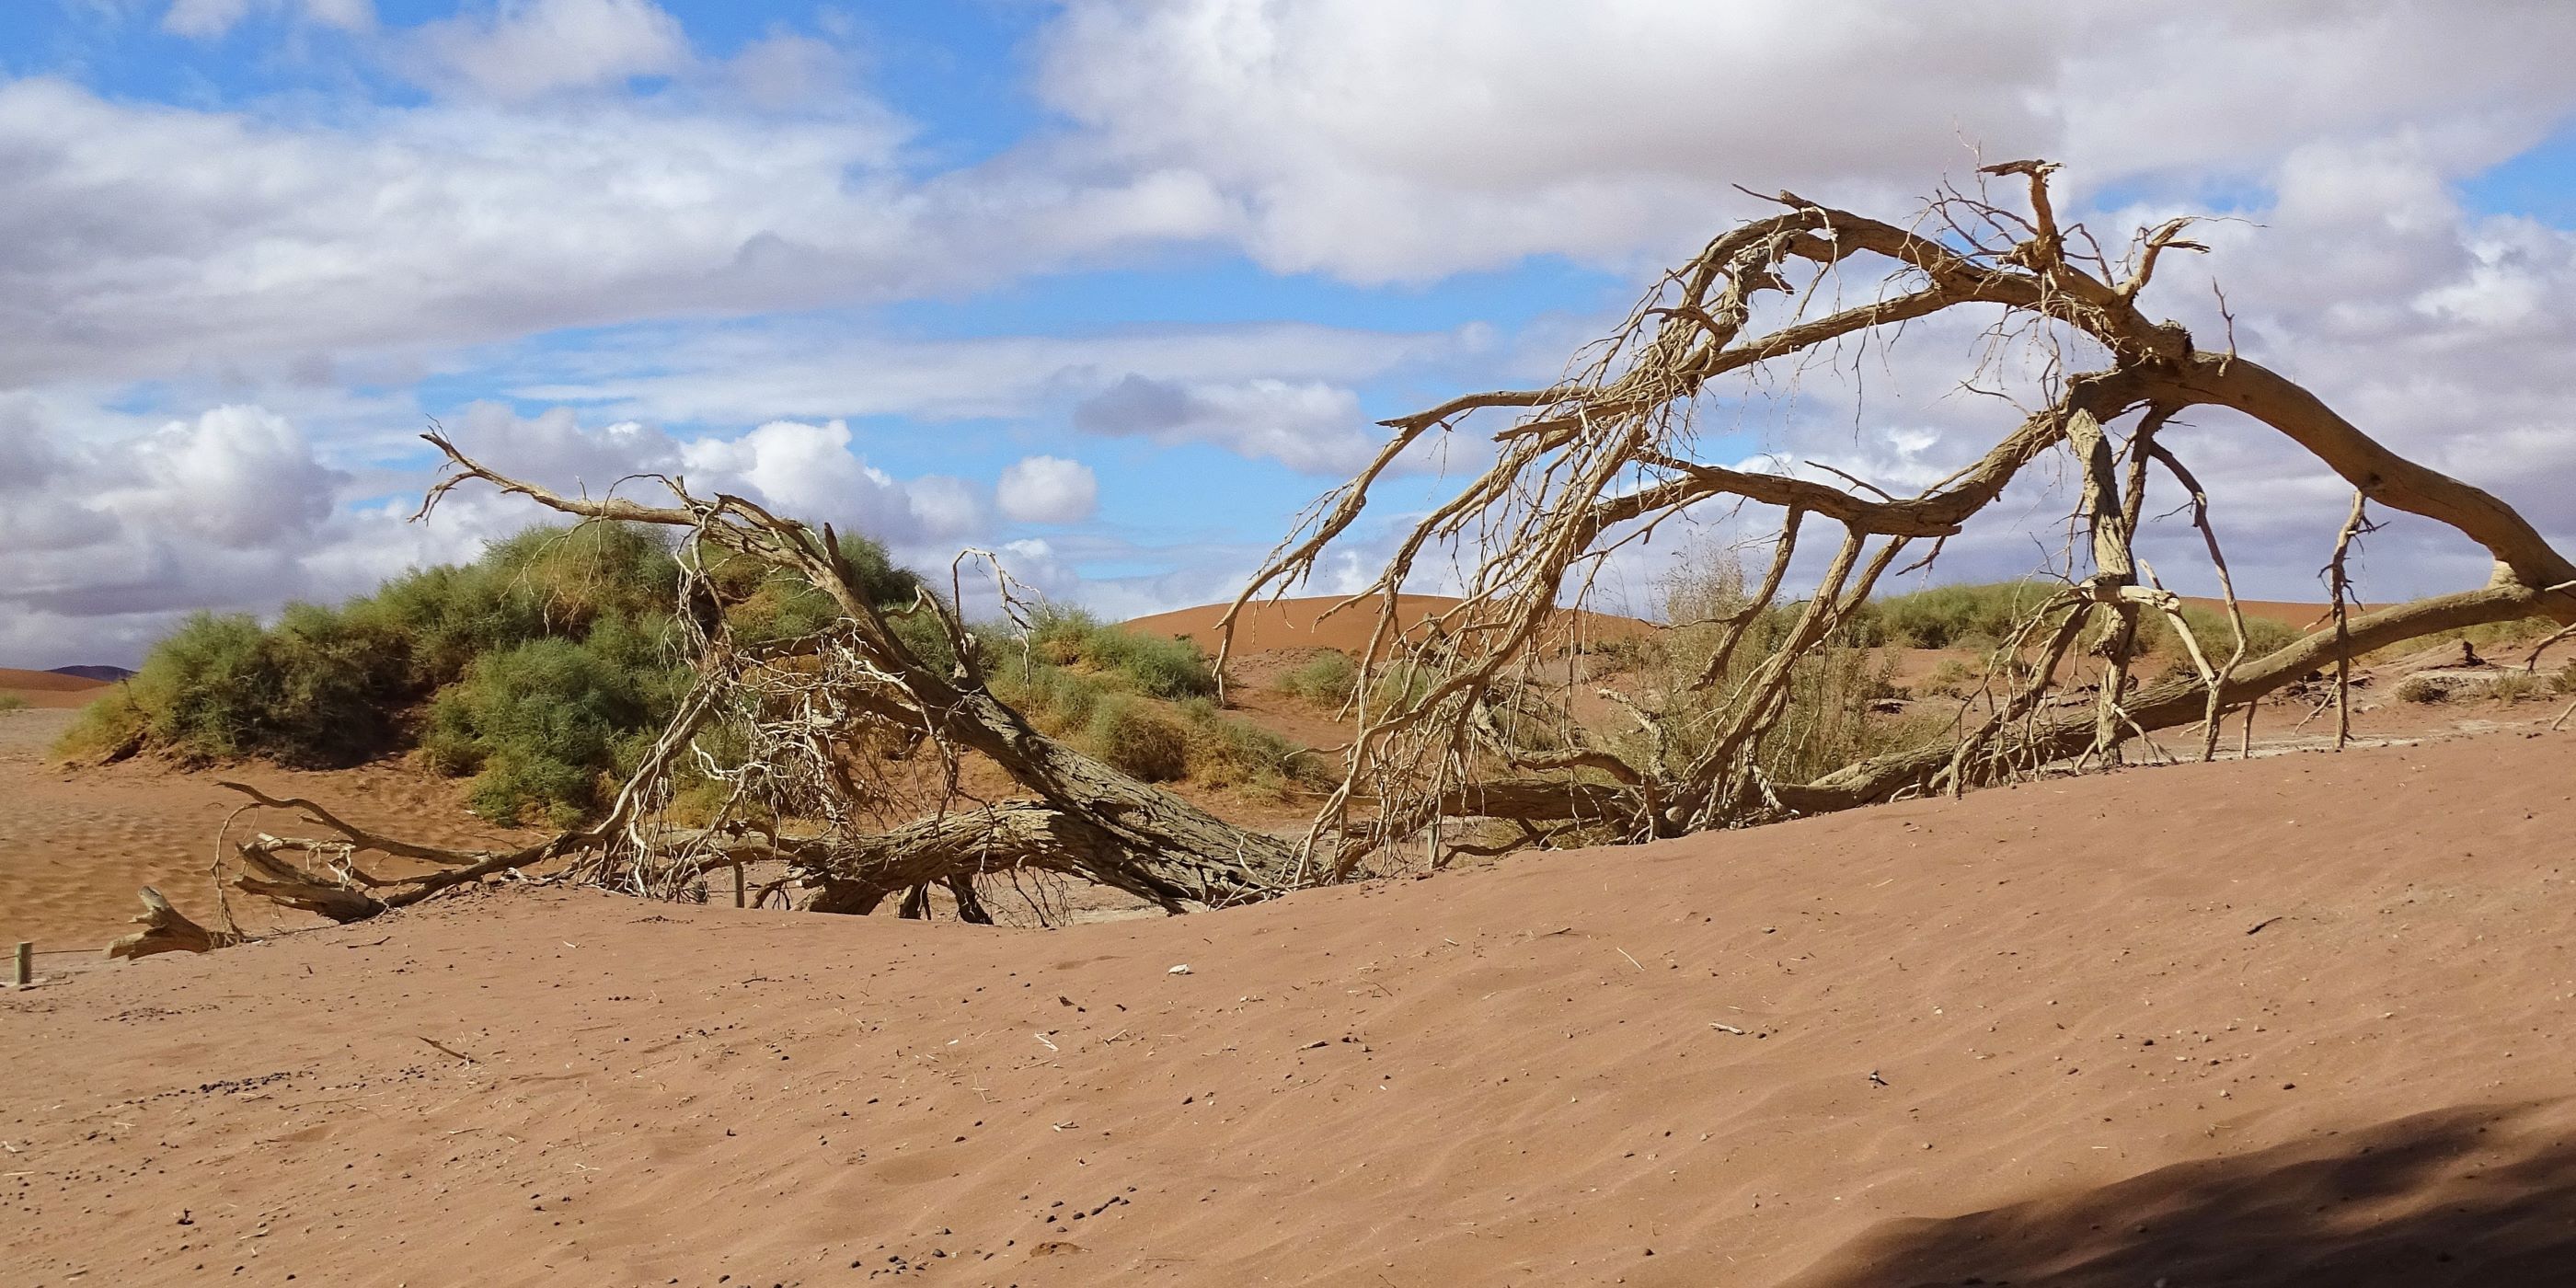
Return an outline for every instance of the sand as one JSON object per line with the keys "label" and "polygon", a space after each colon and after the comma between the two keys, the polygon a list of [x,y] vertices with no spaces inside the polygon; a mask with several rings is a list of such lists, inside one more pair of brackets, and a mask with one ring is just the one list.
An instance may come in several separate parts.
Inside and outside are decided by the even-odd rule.
{"label": "sand", "polygon": [[[437,843],[472,844],[537,833],[509,833],[481,824],[465,812],[463,781],[430,777],[392,762],[349,770],[303,773],[256,762],[207,772],[187,772],[147,758],[111,766],[71,769],[49,762],[46,750],[77,713],[43,709],[0,713],[0,942],[34,941],[41,952],[90,954],[131,927],[123,923],[140,909],[135,891],[151,884],[184,908],[203,912],[213,901],[210,877],[217,831],[245,799],[216,785],[219,778],[239,779],[277,796],[307,796],[348,812],[353,821]],[[253,926],[308,924],[258,903],[242,907]],[[244,823],[293,834],[292,815],[264,813]]]}
{"label": "sand", "polygon": [[0,1001],[13,1090],[0,1107],[0,1192],[13,1216],[0,1282],[428,1284],[1031,1284],[2232,1285],[2565,1284],[2576,1261],[2575,736],[2507,735],[2062,780],[1633,849],[1524,856],[1475,872],[1310,893],[1235,911],[1040,932],[643,904],[597,893],[497,889],[371,923],[82,975]]}
{"label": "sand", "polygon": [[[1331,613],[1342,601],[1336,597],[1304,597],[1247,605],[1236,629],[1234,655],[1240,657],[1271,651],[1330,648],[1355,656],[1367,647],[1377,627],[1377,601],[1364,601]],[[1217,624],[1231,605],[1213,604],[1136,618],[1123,624],[1131,629],[1194,641],[1213,652],[1219,639]],[[1585,611],[1570,616],[1567,623],[1592,640],[1652,632],[1652,625],[1635,619]],[[1460,601],[1454,597],[1408,594],[1398,597],[1398,621],[1402,629],[1412,632],[1430,617],[1456,607]]]}
{"label": "sand", "polygon": [[14,695],[31,707],[57,709],[78,708],[97,698],[109,682],[45,671],[0,668],[0,695]]}

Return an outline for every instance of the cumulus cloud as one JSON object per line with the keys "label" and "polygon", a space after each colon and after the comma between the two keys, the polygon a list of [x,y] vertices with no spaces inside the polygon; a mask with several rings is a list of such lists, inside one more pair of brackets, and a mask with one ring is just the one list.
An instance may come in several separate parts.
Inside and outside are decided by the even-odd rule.
{"label": "cumulus cloud", "polygon": [[1098,485],[1092,469],[1080,462],[1053,456],[1041,455],[1023,458],[1005,469],[998,484],[998,504],[1005,515],[1022,522],[1074,523],[1089,519],[1097,511]]}
{"label": "cumulus cloud", "polygon": [[691,61],[690,45],[678,20],[649,0],[504,0],[490,12],[426,24],[411,35],[433,66],[475,91],[504,100],[524,100],[558,90],[589,87],[678,70]]}
{"label": "cumulus cloud", "polygon": [[[434,547],[390,516],[373,544],[352,539],[374,510],[224,509],[131,536],[177,477],[292,473],[299,450],[264,414],[355,455],[359,419],[308,416],[335,384],[401,390],[429,374],[580,409],[521,419],[496,408],[483,443],[511,467],[603,487],[634,467],[684,471],[800,508],[852,508],[926,552],[1010,508],[979,480],[889,476],[835,418],[886,415],[1211,445],[1321,475],[1345,472],[1376,442],[1362,398],[1542,380],[1591,319],[1546,319],[1503,339],[1265,323],[1083,335],[890,340],[854,311],[1183,244],[1242,249],[1266,268],[1408,283],[1550,255],[1642,274],[1755,206],[1732,182],[1904,212],[1933,180],[2009,152],[2062,159],[2065,207],[2107,230],[2207,203],[2261,223],[2211,225],[2207,260],[2172,262],[2154,303],[2219,343],[2211,275],[2228,290],[2239,348],[2307,382],[2375,434],[2517,502],[2561,540],[2576,528],[2576,443],[2551,400],[2576,370],[2576,242],[2566,230],[2464,209],[2455,185],[2561,127],[2576,104],[2576,9],[2493,0],[2237,6],[2180,20],[2137,7],[1821,2],[1366,0],[1067,0],[1036,41],[1036,95],[1063,122],[967,167],[926,172],[910,124],[865,92],[844,44],[780,31],[714,63],[647,0],[489,0],[454,20],[390,34],[380,45],[440,69],[430,102],[152,106],[41,77],[0,83],[0,153],[15,185],[0,218],[0,391],[188,389],[178,423],[86,431],[135,448],[122,462],[76,435],[12,436],[0,401],[0,528],[94,555],[46,565],[65,604],[113,586],[140,605],[193,576],[211,604],[325,584]],[[1816,460],[1899,484],[1936,477],[1991,440],[1999,407],[1955,391],[1966,336],[1922,325],[1893,351],[1705,409],[1712,459]],[[2222,522],[2266,593],[2302,594],[2347,494],[2280,441],[2214,413],[2173,431],[2222,495]],[[374,19],[365,0],[180,0],[160,13],[170,30],[213,37],[264,14],[359,30]],[[2477,577],[2477,556],[2397,525],[2374,540],[2372,574],[2390,583]],[[2025,533],[1955,541],[1958,571],[2024,571],[2035,556]],[[1050,577],[1121,561],[1085,554],[1075,532],[1050,532]],[[1177,589],[1229,559],[1202,546],[1164,551]],[[2042,478],[2012,498],[2026,520],[2057,505]],[[2187,532],[2156,548],[2160,568],[2188,563]],[[726,426],[684,442],[656,425]]]}
{"label": "cumulus cloud", "polygon": [[13,175],[13,198],[0,213],[0,324],[17,340],[0,360],[0,389],[39,380],[160,379],[192,373],[277,371],[312,358],[471,343],[666,312],[786,307],[926,285],[940,270],[904,252],[914,216],[868,175],[890,162],[900,132],[880,113],[782,119],[662,112],[637,103],[542,112],[450,105],[360,113],[347,126],[273,125],[248,116],[113,103],[58,80],[0,83],[0,149]]}
{"label": "cumulus cloud", "polygon": [[335,493],[348,476],[319,464],[304,436],[283,418],[256,406],[223,406],[203,413],[193,422],[173,422],[134,448],[138,486],[110,492],[110,501],[132,519],[157,520],[187,534],[233,549],[256,549],[310,534],[331,512]]}
{"label": "cumulus cloud", "polygon": [[[135,434],[115,434],[110,417],[71,423],[26,394],[0,395],[0,541],[13,555],[0,563],[0,664],[53,665],[90,661],[129,663],[180,614],[195,610],[270,612],[291,598],[331,602],[364,592],[410,567],[472,559],[486,542],[553,517],[489,489],[467,488],[448,494],[428,523],[412,524],[420,466],[397,471],[396,495],[381,498],[354,472],[327,464],[296,424],[263,406],[224,405]],[[470,407],[449,426],[459,444],[490,465],[574,493],[648,495],[660,485],[637,474],[684,477],[695,491],[740,493],[799,518],[828,521],[886,543],[900,562],[943,567],[963,544],[989,541],[992,486],[943,474],[901,480],[864,460],[846,423],[770,422],[736,435],[681,437],[630,420],[586,428],[564,409],[524,418],[488,402]]]}
{"label": "cumulus cloud", "polygon": [[1849,198],[1919,193],[1937,176],[1969,170],[1972,155],[2047,155],[2070,163],[2082,183],[2255,178],[2287,152],[2321,138],[2365,137],[2433,121],[2457,133],[2455,163],[2473,170],[2534,141],[2576,98],[2561,68],[2576,34],[2576,11],[2497,0],[2373,6],[2241,6],[2178,23],[2159,11],[2103,6],[2031,7],[1995,0],[1928,7],[1881,0],[1714,5],[1688,0],[1612,0],[1572,7],[1535,0],[1439,0],[1401,5],[1345,0],[1282,7],[1243,0],[1099,0],[1074,6],[1047,35],[1040,86],[1051,103],[1087,127],[1089,144],[1135,165],[1202,173],[1239,213],[1242,239],[1267,266],[1372,280],[1422,280],[1547,252],[1627,264],[1706,236],[1717,212],[1747,209],[1731,183]]}
{"label": "cumulus cloud", "polygon": [[100,441],[69,431],[28,397],[0,399],[0,437],[10,464],[34,468],[0,485],[0,539],[13,553],[0,569],[0,642],[10,646],[13,664],[132,660],[139,640],[187,609],[268,606],[311,589],[297,561],[300,553],[333,539],[328,530],[334,498],[348,476],[319,462],[307,440],[287,421],[257,406],[223,406],[135,437]]}
{"label": "cumulus cloud", "polygon": [[614,488],[626,496],[658,491],[653,475],[682,479],[695,491],[736,491],[795,518],[829,522],[900,547],[918,548],[979,533],[985,526],[989,489],[960,478],[934,474],[903,481],[865,460],[845,419],[814,423],[779,418],[734,435],[710,434],[684,438],[630,419],[585,429],[571,409],[558,407],[524,419],[503,404],[486,402],[472,405],[458,421],[456,439],[468,451],[499,470],[570,491],[598,495]]}

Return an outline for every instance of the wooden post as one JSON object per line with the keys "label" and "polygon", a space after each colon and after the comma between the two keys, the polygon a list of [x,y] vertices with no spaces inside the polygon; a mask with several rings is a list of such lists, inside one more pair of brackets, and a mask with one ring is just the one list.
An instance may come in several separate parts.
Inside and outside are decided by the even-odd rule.
{"label": "wooden post", "polygon": [[16,944],[13,978],[15,987],[25,988],[32,984],[32,968],[33,946],[31,942],[21,941]]}

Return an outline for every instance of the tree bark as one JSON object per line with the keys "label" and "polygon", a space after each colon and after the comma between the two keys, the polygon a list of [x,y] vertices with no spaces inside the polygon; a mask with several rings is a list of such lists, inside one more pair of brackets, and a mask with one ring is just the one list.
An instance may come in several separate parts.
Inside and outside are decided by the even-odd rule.
{"label": "tree bark", "polygon": [[131,920],[144,928],[111,941],[104,953],[111,959],[135,959],[160,953],[178,951],[201,953],[238,942],[238,937],[227,932],[208,930],[179,913],[154,887],[145,886],[139,892],[145,910]]}

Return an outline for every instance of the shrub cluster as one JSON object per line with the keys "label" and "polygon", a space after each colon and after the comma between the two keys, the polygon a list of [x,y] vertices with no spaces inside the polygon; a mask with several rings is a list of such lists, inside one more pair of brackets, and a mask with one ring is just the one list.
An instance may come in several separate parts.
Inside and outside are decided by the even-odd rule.
{"label": "shrub cluster", "polygon": [[[1989,652],[2003,644],[2061,588],[2049,582],[2024,580],[1994,583],[1942,586],[1873,600],[1864,606],[1851,628],[1854,638],[1866,644],[1919,649],[1963,648]],[[2213,664],[2221,662],[2233,652],[2236,635],[2224,609],[2187,604],[2181,614]],[[2259,658],[2297,641],[2303,632],[2273,618],[2246,616],[2246,657]],[[2162,613],[2141,612],[2134,656],[2183,655],[2183,645]],[[2096,608],[2087,626],[2087,641],[2101,637],[2115,619],[2107,608]]]}
{"label": "shrub cluster", "polygon": [[1349,700],[1357,689],[1359,671],[1356,663],[1346,654],[1338,650],[1326,650],[1278,676],[1274,686],[1281,692],[1320,705],[1338,707]]}
{"label": "shrub cluster", "polygon": [[1317,781],[1324,769],[1316,759],[1287,740],[1221,713],[1214,704],[1215,680],[1206,658],[1190,643],[1099,624],[1080,611],[1048,609],[1033,621],[1025,655],[998,650],[988,664],[996,693],[1042,729],[1123,772],[1151,782],[1187,780],[1212,788],[1237,788],[1277,794],[1296,783]]}
{"label": "shrub cluster", "polygon": [[[342,767],[417,741],[431,766],[475,777],[470,799],[477,813],[502,822],[537,816],[564,823],[599,807],[686,691],[686,674],[672,648],[678,561],[659,531],[616,524],[571,527],[540,526],[491,544],[474,564],[414,570],[336,608],[291,604],[270,627],[245,614],[196,614],[153,648],[137,676],[85,710],[57,749],[67,757],[94,758],[153,748],[196,762],[258,757],[297,767]],[[813,631],[836,614],[830,599],[809,585],[740,563],[708,569],[734,632],[748,641]],[[849,537],[843,547],[868,592],[882,601],[909,603],[919,582],[871,542]]]}
{"label": "shrub cluster", "polygon": [[1131,691],[1166,700],[1213,696],[1218,686],[1206,656],[1192,643],[1103,624],[1079,609],[1049,607],[1038,610],[1030,625],[1029,652],[1037,662],[1093,675],[1116,677],[1115,682]]}

